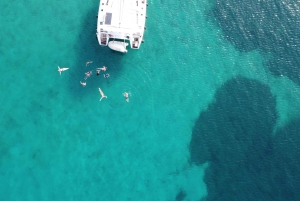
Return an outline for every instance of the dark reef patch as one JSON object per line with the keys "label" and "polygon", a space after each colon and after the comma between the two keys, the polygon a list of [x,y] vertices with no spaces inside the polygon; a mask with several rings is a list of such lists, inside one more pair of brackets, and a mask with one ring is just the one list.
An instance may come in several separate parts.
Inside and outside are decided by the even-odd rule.
{"label": "dark reef patch", "polygon": [[186,193],[182,190],[180,190],[176,196],[175,201],[183,201],[185,199],[186,195]]}
{"label": "dark reef patch", "polygon": [[235,78],[227,83],[215,93],[216,102],[210,105],[207,110],[200,115],[194,126],[190,147],[191,162],[199,165],[209,161],[210,165],[206,170],[204,180],[207,186],[208,194],[204,200],[211,201],[225,200],[232,201],[271,201],[300,200],[300,121],[291,122],[289,125],[273,134],[273,129],[275,125],[277,117],[276,108],[276,102],[268,87],[255,81],[243,78]]}
{"label": "dark reef patch", "polygon": [[277,118],[276,107],[276,102],[268,87],[255,81],[243,78],[235,78],[227,83],[217,91],[215,96],[216,102],[210,105],[207,110],[201,114],[195,124],[190,145],[191,162],[197,164],[203,164],[209,160],[210,164],[205,173],[204,180],[207,186],[208,194],[204,200],[211,201],[225,200],[232,201],[273,201],[300,200],[300,121],[294,121],[284,128],[280,130],[274,135],[273,130]]}
{"label": "dark reef patch", "polygon": [[215,96],[216,102],[209,106],[207,110],[200,115],[194,126],[192,138],[190,146],[191,152],[191,161],[199,164],[203,164],[208,160],[212,162],[217,162],[226,160],[231,161],[239,161],[245,157],[244,153],[259,146],[261,152],[267,153],[272,152],[272,145],[264,143],[270,141],[272,131],[276,122],[277,116],[275,108],[276,102],[268,87],[253,80],[242,78],[235,78],[227,83],[217,91]]}
{"label": "dark reef patch", "polygon": [[276,190],[278,195],[283,199],[280,200],[300,200],[300,125],[300,120],[296,120],[291,122],[285,127],[277,132],[274,140],[275,142],[275,154],[277,163],[275,167],[277,168],[278,174],[274,175],[274,183],[276,183],[278,188]]}
{"label": "dark reef patch", "polygon": [[252,0],[216,0],[216,3],[213,9],[213,12],[223,32],[225,38],[233,44],[238,50],[246,52],[253,50],[258,49],[265,53],[271,53],[272,57],[267,59],[266,65],[273,74],[278,76],[283,75],[288,77],[300,86],[300,80],[299,76],[300,72],[300,20],[300,14],[298,11],[300,6],[300,2],[290,0],[286,1],[266,0],[262,1]]}

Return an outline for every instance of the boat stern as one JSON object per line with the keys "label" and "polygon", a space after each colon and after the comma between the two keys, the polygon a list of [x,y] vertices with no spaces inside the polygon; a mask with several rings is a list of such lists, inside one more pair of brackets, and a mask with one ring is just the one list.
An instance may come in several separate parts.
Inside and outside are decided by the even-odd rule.
{"label": "boat stern", "polygon": [[113,50],[116,51],[124,53],[127,53],[127,49],[126,48],[128,45],[128,43],[119,41],[111,41],[108,43],[108,47]]}

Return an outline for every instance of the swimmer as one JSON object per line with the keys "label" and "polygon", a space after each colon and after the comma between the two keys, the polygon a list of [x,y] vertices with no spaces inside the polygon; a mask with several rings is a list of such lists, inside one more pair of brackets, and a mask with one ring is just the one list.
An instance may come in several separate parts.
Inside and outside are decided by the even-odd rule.
{"label": "swimmer", "polygon": [[102,70],[97,69],[97,73],[96,74],[97,76],[100,75],[100,71]]}
{"label": "swimmer", "polygon": [[110,76],[108,73],[104,75],[104,78],[109,78]]}
{"label": "swimmer", "polygon": [[107,98],[107,95],[106,97],[101,89],[100,87],[99,90],[101,96],[100,101],[104,98]]}
{"label": "swimmer", "polygon": [[124,96],[126,101],[129,102],[129,94],[126,92],[124,92],[123,95]]}
{"label": "swimmer", "polygon": [[105,66],[101,67],[103,68],[97,68],[97,70],[101,70],[106,71],[107,67]]}
{"label": "swimmer", "polygon": [[86,67],[87,66],[93,62],[94,61],[87,61],[86,63]]}
{"label": "swimmer", "polygon": [[81,82],[80,80],[80,84],[84,87],[86,86],[86,82]]}
{"label": "swimmer", "polygon": [[58,65],[58,71],[60,74],[60,76],[62,72],[68,70],[70,68],[60,68]]}
{"label": "swimmer", "polygon": [[92,71],[89,71],[84,74],[86,75],[84,79],[86,80],[92,73]]}

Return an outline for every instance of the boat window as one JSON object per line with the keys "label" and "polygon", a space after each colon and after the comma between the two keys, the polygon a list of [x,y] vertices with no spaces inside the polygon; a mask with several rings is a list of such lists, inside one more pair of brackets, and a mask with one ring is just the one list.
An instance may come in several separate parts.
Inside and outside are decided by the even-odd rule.
{"label": "boat window", "polygon": [[112,13],[106,13],[105,24],[107,25],[111,25]]}

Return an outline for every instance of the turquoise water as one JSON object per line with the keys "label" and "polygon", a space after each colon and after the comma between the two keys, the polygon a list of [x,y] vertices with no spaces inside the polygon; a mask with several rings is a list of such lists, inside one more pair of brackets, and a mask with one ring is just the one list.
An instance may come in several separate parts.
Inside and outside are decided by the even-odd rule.
{"label": "turquoise water", "polygon": [[[128,54],[121,54],[99,46],[95,37],[97,16],[99,2],[95,0],[79,1],[40,1],[36,0],[20,1],[1,0],[0,5],[1,38],[0,47],[0,62],[2,69],[0,86],[1,90],[0,145],[0,195],[5,200],[176,200],[180,200],[181,191],[185,200],[198,200],[207,195],[206,185],[203,179],[208,163],[197,165],[190,163],[190,154],[189,145],[194,124],[199,115],[215,102],[214,96],[217,90],[233,77],[240,76],[258,81],[268,86],[276,99],[276,110],[278,114],[275,130],[284,126],[291,120],[298,118],[298,105],[300,94],[300,87],[285,76],[279,77],[272,75],[263,64],[271,55],[255,50],[248,52],[240,52],[229,42],[222,37],[222,30],[210,14],[215,2],[206,0],[182,2],[149,1],[147,27],[145,34],[145,42],[138,51],[129,49]],[[95,69],[104,65],[108,67],[109,79],[104,79],[102,75],[96,77]],[[79,84],[88,70],[93,70],[94,74],[87,80],[87,86],[83,87]],[[99,86],[109,98],[99,101]],[[57,65],[70,68],[60,76],[57,70]],[[130,103],[125,102],[122,92],[130,92]],[[87,68],[84,63],[89,60],[94,61]]]}

